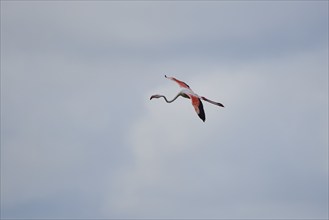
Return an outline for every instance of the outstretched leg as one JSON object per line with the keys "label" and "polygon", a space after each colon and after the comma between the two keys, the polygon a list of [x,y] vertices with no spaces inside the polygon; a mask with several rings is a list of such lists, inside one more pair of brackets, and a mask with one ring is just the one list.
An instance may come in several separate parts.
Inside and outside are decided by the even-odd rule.
{"label": "outstretched leg", "polygon": [[220,103],[216,102],[213,101],[206,98],[202,96],[201,99],[215,105],[222,107],[224,107],[224,105]]}

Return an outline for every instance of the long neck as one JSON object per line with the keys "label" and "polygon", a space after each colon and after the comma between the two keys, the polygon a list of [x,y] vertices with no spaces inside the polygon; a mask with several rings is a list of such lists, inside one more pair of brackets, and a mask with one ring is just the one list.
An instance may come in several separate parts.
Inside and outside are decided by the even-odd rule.
{"label": "long neck", "polygon": [[177,99],[181,94],[179,92],[176,96],[176,98],[175,96],[172,100],[168,101],[166,97],[163,95],[160,96],[163,97],[167,103],[171,103]]}

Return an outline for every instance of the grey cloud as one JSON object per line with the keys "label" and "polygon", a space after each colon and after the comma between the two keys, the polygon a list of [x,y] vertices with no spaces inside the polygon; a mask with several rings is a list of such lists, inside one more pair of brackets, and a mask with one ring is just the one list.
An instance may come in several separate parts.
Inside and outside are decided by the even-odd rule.
{"label": "grey cloud", "polygon": [[[1,3],[1,217],[6,218],[200,218],[324,218],[328,216],[327,184],[328,116],[328,19],[327,2],[89,2],[6,2]],[[204,124],[197,118],[189,100],[180,100],[170,105],[159,101],[150,101],[149,97],[153,92],[174,95],[178,92],[178,87],[165,79],[164,74],[172,75],[187,82],[198,93],[223,102],[226,107],[220,110],[210,105],[205,105],[207,120]]]}

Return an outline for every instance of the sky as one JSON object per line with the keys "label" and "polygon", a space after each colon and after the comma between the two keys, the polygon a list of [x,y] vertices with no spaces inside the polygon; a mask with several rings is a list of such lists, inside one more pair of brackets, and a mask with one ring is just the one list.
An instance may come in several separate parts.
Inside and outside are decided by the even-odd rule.
{"label": "sky", "polygon": [[[328,1],[88,1],[1,1],[1,218],[74,218],[78,219],[169,218],[264,219],[328,219]],[[225,104],[225,109],[205,102],[206,122],[201,122],[188,99],[180,98],[169,105],[161,99],[149,100],[152,94],[162,94],[172,99],[180,90],[177,85],[164,77],[165,73],[184,81],[198,94]]]}

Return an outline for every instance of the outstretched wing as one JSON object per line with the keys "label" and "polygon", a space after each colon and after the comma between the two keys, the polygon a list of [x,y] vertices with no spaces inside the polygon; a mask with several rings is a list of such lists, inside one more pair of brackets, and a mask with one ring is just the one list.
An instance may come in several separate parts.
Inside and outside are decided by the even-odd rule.
{"label": "outstretched wing", "polygon": [[205,120],[206,119],[204,110],[203,105],[201,101],[198,97],[194,96],[190,96],[191,100],[192,100],[192,104],[196,112],[200,118],[200,120],[201,118],[204,122]]}
{"label": "outstretched wing", "polygon": [[165,74],[165,77],[169,79],[174,81],[179,84],[179,86],[183,88],[187,88],[190,89],[190,88],[185,82],[175,79],[177,78],[171,77],[167,77]]}

